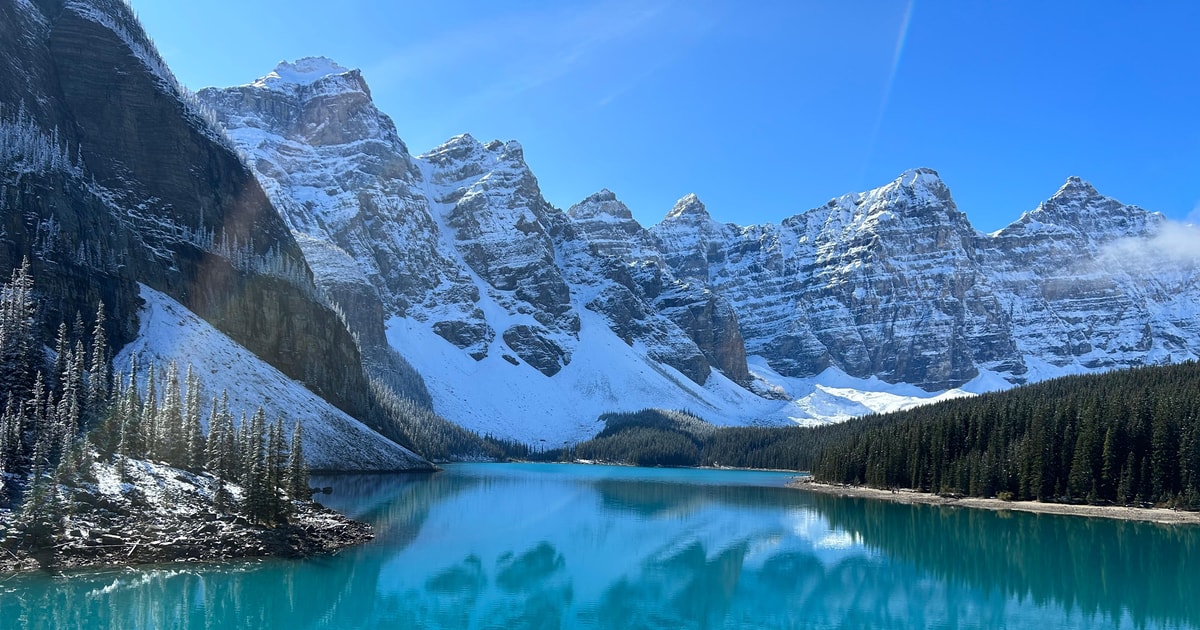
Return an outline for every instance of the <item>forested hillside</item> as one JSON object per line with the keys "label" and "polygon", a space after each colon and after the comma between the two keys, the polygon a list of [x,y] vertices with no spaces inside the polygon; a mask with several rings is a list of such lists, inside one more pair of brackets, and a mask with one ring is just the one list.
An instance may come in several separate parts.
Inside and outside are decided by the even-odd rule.
{"label": "forested hillside", "polygon": [[612,413],[601,416],[606,427],[592,439],[581,443],[566,451],[558,450],[541,453],[541,459],[581,459],[625,463],[643,466],[697,466],[805,470],[810,468],[824,447],[849,435],[855,428],[847,424],[818,427],[717,427],[688,412],[656,409],[648,409],[630,413]]}
{"label": "forested hillside", "polygon": [[891,414],[870,416],[835,425],[810,428],[716,428],[689,414],[656,410],[604,416],[606,428],[593,439],[576,445],[573,451],[546,453],[548,457],[593,459],[642,465],[709,466],[810,470],[818,481],[1012,499],[1128,505],[1151,504],[1200,509],[1200,364],[1189,362],[1177,365],[1148,367],[1096,375],[1065,377],[1008,391],[949,401]]}
{"label": "forested hillside", "polygon": [[1192,362],[1171,366],[1141,368],[1098,375],[1066,377],[1005,392],[952,401],[851,424],[857,429],[823,450],[813,467],[813,475],[821,481],[919,489],[923,491],[1034,500],[1126,504],[1154,503],[1193,509],[1200,507],[1200,364]]}
{"label": "forested hillside", "polygon": [[226,395],[204,400],[200,378],[188,367],[185,378],[175,363],[164,367],[161,385],[151,364],[140,383],[136,361],[127,375],[111,378],[110,348],[104,332],[104,307],[100,305],[90,326],[77,314],[75,326],[60,325],[52,354],[41,332],[39,303],[27,260],[0,289],[0,397],[4,400],[0,423],[0,516],[12,507],[21,510],[16,522],[28,545],[36,546],[60,532],[65,514],[81,510],[77,503],[100,483],[101,467],[113,464],[122,482],[128,480],[135,461],[152,460],[182,470],[208,473],[215,478],[213,502],[217,509],[236,507],[253,521],[275,523],[285,516],[293,499],[308,499],[308,473],[303,454],[301,426],[297,424],[288,443],[282,417],[269,422],[261,407],[248,420],[245,412],[237,425]]}

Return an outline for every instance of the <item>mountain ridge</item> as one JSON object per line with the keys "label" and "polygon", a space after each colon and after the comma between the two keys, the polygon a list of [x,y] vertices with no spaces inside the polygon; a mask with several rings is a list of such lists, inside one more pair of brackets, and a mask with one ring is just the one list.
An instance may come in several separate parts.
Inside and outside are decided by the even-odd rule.
{"label": "mountain ridge", "polygon": [[[593,193],[564,212],[545,201],[518,142],[481,142],[464,133],[418,156],[395,150],[391,156],[407,175],[356,189],[354,181],[372,173],[347,169],[346,184],[290,196],[278,181],[321,177],[310,160],[285,158],[282,152],[335,151],[347,165],[362,154],[354,144],[304,146],[299,135],[265,141],[252,130],[278,125],[268,111],[244,109],[230,94],[248,87],[202,90],[199,96],[216,110],[240,148],[275,170],[256,169],[280,207],[330,203],[378,229],[378,239],[332,239],[353,259],[370,267],[359,287],[378,292],[391,329],[427,328],[482,365],[498,354],[513,371],[529,364],[550,380],[572,363],[582,344],[580,318],[588,311],[600,316],[608,330],[645,360],[671,370],[704,389],[716,372],[775,407],[744,401],[741,414],[717,404],[704,411],[733,421],[811,419],[819,385],[848,377],[867,387],[917,385],[931,397],[962,386],[995,388],[1059,374],[1192,358],[1200,351],[1200,329],[1185,316],[1200,309],[1186,273],[1172,282],[1106,270],[1097,262],[1117,240],[1150,238],[1164,225],[1163,217],[1103,196],[1079,177],[1071,177],[1051,198],[990,235],[974,228],[935,169],[911,168],[880,188],[834,197],[827,204],[766,224],[742,226],[716,221],[696,194],[685,195],[656,225],[644,227],[609,188]],[[419,268],[439,279],[395,292],[388,287],[419,259]],[[447,409],[450,376],[432,390],[435,408]],[[359,203],[362,189],[384,191],[373,203]],[[661,407],[688,395],[663,389]],[[371,262],[388,258],[410,262],[386,269]],[[325,118],[336,121],[344,106],[334,104]],[[391,347],[405,355],[405,343],[389,336]],[[373,115],[393,123],[372,104],[363,102]],[[417,360],[418,372],[440,369]],[[386,217],[372,207],[391,206]],[[467,426],[487,427],[468,417]]]}

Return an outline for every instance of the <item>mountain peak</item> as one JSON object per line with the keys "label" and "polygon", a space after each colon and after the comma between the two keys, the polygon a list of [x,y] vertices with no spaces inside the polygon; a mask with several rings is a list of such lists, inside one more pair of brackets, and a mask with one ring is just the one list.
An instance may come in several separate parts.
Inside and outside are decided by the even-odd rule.
{"label": "mountain peak", "polygon": [[273,71],[255,81],[252,85],[263,88],[281,90],[310,86],[330,77],[344,77],[352,83],[342,85],[343,90],[352,90],[370,93],[358,70],[349,69],[326,57],[304,57],[292,62],[284,60],[279,62]]}
{"label": "mountain peak", "polygon": [[583,200],[578,205],[593,203],[600,203],[617,201],[617,197],[615,193],[606,188],[603,188],[598,191],[590,195]]}
{"label": "mountain peak", "polygon": [[1066,181],[1053,196],[1052,199],[1063,197],[1071,198],[1076,197],[1095,197],[1100,195],[1093,185],[1077,176],[1069,176]]}
{"label": "mountain peak", "polygon": [[326,57],[317,56],[300,58],[294,62],[283,61],[279,62],[273,72],[280,80],[298,84],[311,83],[319,79],[332,74],[343,74],[351,70]]}
{"label": "mountain peak", "polygon": [[629,221],[633,218],[631,212],[625,204],[619,200],[613,192],[605,188],[590,195],[580,202],[572,206],[567,213],[572,219],[588,219],[600,217],[610,217]]}
{"label": "mountain peak", "polygon": [[918,167],[920,168],[909,169],[903,172],[895,181],[905,187],[944,187],[945,185],[937,171],[933,169],[925,167]]}
{"label": "mountain peak", "polygon": [[699,219],[712,219],[703,202],[693,193],[689,193],[678,201],[673,208],[666,216],[666,220],[688,217],[693,217]]}
{"label": "mountain peak", "polygon": [[957,211],[948,187],[934,169],[921,167],[905,170],[888,184],[864,192],[847,194],[831,199],[819,212],[846,210],[861,208],[865,211],[863,217],[892,217],[898,213],[908,216],[924,216],[931,219],[938,217],[960,219],[964,218]]}
{"label": "mountain peak", "polygon": [[1164,219],[1161,214],[1150,212],[1138,206],[1124,204],[1117,200],[1099,193],[1093,185],[1078,177],[1072,176],[1049,198],[1032,211],[1024,213],[1017,221],[994,234],[1004,235],[1022,232],[1047,230],[1049,226],[1086,235],[1091,239],[1110,240],[1115,237],[1141,236],[1155,229]]}

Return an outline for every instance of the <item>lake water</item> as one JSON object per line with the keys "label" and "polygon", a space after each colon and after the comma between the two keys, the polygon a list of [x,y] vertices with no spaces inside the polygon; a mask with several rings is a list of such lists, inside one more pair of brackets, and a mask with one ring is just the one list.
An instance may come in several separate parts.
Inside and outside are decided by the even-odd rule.
{"label": "lake water", "polygon": [[303,560],[93,571],[64,576],[28,575],[0,579],[0,628],[895,628],[1200,627],[1200,528],[889,503],[809,494],[783,487],[791,475],[765,472],[657,469],[541,464],[460,464],[430,476],[341,476],[317,481],[336,488],[323,502],[376,526],[377,540],[334,556]]}

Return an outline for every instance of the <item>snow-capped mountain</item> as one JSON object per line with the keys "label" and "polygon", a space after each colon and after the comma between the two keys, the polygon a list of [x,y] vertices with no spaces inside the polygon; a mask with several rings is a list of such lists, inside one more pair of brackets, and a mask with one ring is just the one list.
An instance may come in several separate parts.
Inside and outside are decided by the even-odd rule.
{"label": "snow-capped mountain", "polygon": [[975,231],[935,171],[915,168],[876,190],[846,195],[778,223],[744,227],[716,222],[695,195],[684,196],[657,226],[643,228],[612,191],[602,190],[563,212],[546,202],[517,142],[480,142],[465,134],[417,157],[409,153],[391,120],[376,108],[361,74],[318,57],[281,65],[253,84],[199,92],[244,154],[276,206],[282,210],[320,285],[339,302],[370,355],[398,351],[425,377],[436,411],[467,426],[507,437],[554,442],[587,437],[599,412],[654,406],[688,408],[717,423],[826,421],[1073,372],[1187,359],[1200,354],[1200,298],[1195,261],[1174,264],[1166,275],[1152,260],[1154,241],[1169,224],[1160,216],[1107,198],[1074,177],[1049,201],[991,236]]}
{"label": "snow-capped mountain", "polygon": [[[1078,178],[1071,177],[1053,197],[1006,228],[990,235],[977,232],[952,200],[949,190],[933,170],[916,168],[877,190],[837,197],[824,206],[770,225],[743,227],[720,225],[700,213],[672,213],[654,228],[672,266],[730,300],[739,314],[749,353],[763,356],[773,369],[787,376],[810,376],[833,366],[853,376],[916,384],[929,392],[958,386],[982,374],[999,374],[1011,384],[1060,374],[1193,359],[1200,353],[1200,278],[1196,266],[1200,248],[1180,258],[1159,241],[1187,227],[1168,222],[1160,215],[1107,198]],[[1200,246],[1194,231],[1189,231],[1191,247]]]}
{"label": "snow-capped mountain", "polygon": [[[599,414],[616,407],[661,405],[684,399],[716,415],[763,401],[732,382],[749,382],[736,315],[719,296],[676,280],[664,263],[650,256],[633,267],[590,245],[586,234],[604,221],[577,222],[545,201],[517,143],[483,142],[461,135],[416,158],[396,136],[394,124],[369,101],[369,90],[359,75],[324,59],[302,59],[246,86],[200,91],[199,98],[213,108],[288,221],[313,268],[316,281],[338,301],[366,345],[389,343],[425,376],[438,411],[469,426],[511,437],[542,437],[556,441],[586,437]],[[615,366],[628,373],[618,386],[581,384],[571,373],[587,379],[616,352]],[[728,377],[713,385],[720,394],[705,393],[710,380],[710,364],[728,365]],[[605,209],[588,210],[586,203],[575,208],[580,215],[607,216]],[[579,355],[588,362],[564,374]],[[327,130],[340,125],[348,130],[340,137]],[[386,342],[380,333],[384,319],[389,322]],[[630,226],[652,242],[636,221]],[[466,394],[474,386],[481,395]]]}
{"label": "snow-capped mountain", "polygon": [[[370,430],[352,418],[378,422],[378,412],[355,338],[318,292],[301,246],[235,148],[192,95],[175,80],[127,3],[120,0],[67,0],[56,2],[0,1],[0,234],[0,268],[13,269],[29,259],[46,330],[104,305],[107,339],[116,347],[146,347],[149,291],[210,324],[227,344],[255,360],[255,369],[287,380],[290,388],[307,389],[307,397],[288,398],[322,415],[306,415],[305,424],[320,438],[310,447],[320,454],[324,435],[346,433],[328,444],[328,453],[349,453],[334,445]],[[358,461],[324,460],[341,468],[390,470],[429,465],[401,449],[372,444]],[[288,77],[302,76],[304,69],[296,67]],[[258,395],[279,395],[266,387]],[[279,406],[291,416],[297,409]],[[329,423],[309,419],[328,416]]]}

